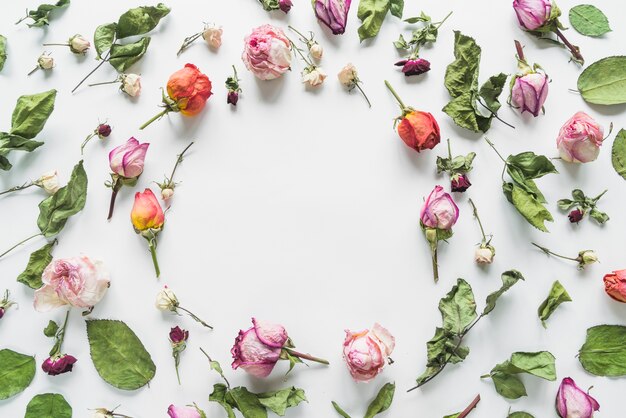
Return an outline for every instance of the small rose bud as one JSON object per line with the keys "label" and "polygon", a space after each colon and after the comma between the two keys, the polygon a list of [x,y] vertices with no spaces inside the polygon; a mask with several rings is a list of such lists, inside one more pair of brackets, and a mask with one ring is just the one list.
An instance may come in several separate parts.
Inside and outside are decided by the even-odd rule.
{"label": "small rose bud", "polygon": [[79,34],[76,34],[69,39],[69,43],[70,49],[73,53],[78,54],[84,54],[89,49],[91,45],[89,41]]}
{"label": "small rose bud", "polygon": [[110,125],[109,125],[105,123],[98,125],[98,126],[96,130],[97,135],[102,139],[108,137],[111,133],[112,129]]}
{"label": "small rose bud", "polygon": [[172,188],[165,188],[161,190],[161,196],[164,201],[171,199],[174,193],[174,189]]}
{"label": "small rose bud", "polygon": [[530,31],[534,31],[544,25],[550,19],[552,8],[551,0],[513,0],[513,7],[518,19],[519,24],[522,28]]}
{"label": "small rose bud", "polygon": [[61,356],[57,358],[48,358],[43,362],[42,366],[42,370],[48,374],[52,376],[59,375],[68,372],[72,372],[73,366],[77,361],[75,357],[66,354]]}
{"label": "small rose bud", "polygon": [[236,106],[237,103],[239,98],[239,95],[237,91],[229,91],[227,95],[227,104],[231,104]]}
{"label": "small rose bud", "polygon": [[120,75],[121,83],[120,89],[125,93],[132,97],[136,97],[140,94],[141,90],[141,76],[137,74],[124,74]]}
{"label": "small rose bud", "polygon": [[490,245],[482,245],[477,247],[475,253],[475,262],[479,264],[491,264],[495,255],[495,248]]}
{"label": "small rose bud", "polygon": [[307,68],[302,74],[302,83],[307,84],[312,87],[316,87],[322,84],[327,76],[327,74],[319,67],[314,67],[312,68]]}
{"label": "small rose bud", "polygon": [[338,79],[342,85],[348,88],[353,88],[358,80],[358,73],[356,67],[351,63],[349,63],[341,69],[341,70],[338,74]]}
{"label": "small rose bud", "polygon": [[563,379],[557,393],[556,400],[556,408],[558,415],[562,418],[593,418],[594,412],[599,410],[600,406],[598,402],[586,392],[580,389],[571,378],[568,377]]}
{"label": "small rose bud", "polygon": [[610,297],[619,302],[626,303],[626,270],[619,270],[605,275],[603,279],[605,287],[605,291]]}
{"label": "small rose bud", "polygon": [[51,195],[55,194],[60,188],[57,171],[55,170],[43,174],[39,179],[35,181],[35,185],[41,188]]}
{"label": "small rose bud", "polygon": [[169,418],[200,418],[207,415],[204,415],[197,407],[193,406],[176,406],[172,404],[168,407],[168,411],[167,411]]}
{"label": "small rose bud", "polygon": [[578,209],[572,210],[568,216],[570,222],[573,223],[578,223],[583,219],[584,213],[583,211],[577,208]]}
{"label": "small rose bud", "polygon": [[54,66],[54,60],[51,56],[44,53],[39,57],[37,62],[40,69],[47,70],[52,69]]}
{"label": "small rose bud", "polygon": [[155,304],[156,308],[162,311],[170,311],[175,312],[178,306],[179,306],[179,302],[176,296],[173,291],[166,287],[164,287],[157,295],[156,303]]}
{"label": "small rose bud", "polygon": [[189,331],[181,329],[179,326],[175,326],[177,327],[172,328],[169,334],[169,338],[172,344],[178,344],[183,343],[187,341],[189,337]]}
{"label": "small rose bud", "polygon": [[580,251],[577,260],[579,264],[577,268],[582,269],[587,265],[592,264],[598,262],[598,258],[596,253],[592,250],[583,250],[585,251]]}
{"label": "small rose bud", "polygon": [[452,178],[451,183],[451,188],[452,192],[465,192],[471,185],[471,184],[468,178],[465,174],[461,174]]}
{"label": "small rose bud", "polygon": [[213,25],[211,26],[207,26],[202,34],[202,36],[205,41],[211,48],[216,49],[220,48],[222,44],[222,40],[223,28]]}
{"label": "small rose bud", "polygon": [[403,72],[405,76],[419,75],[430,71],[430,62],[426,60],[421,58],[416,59],[402,60],[395,63],[395,66],[401,66]]}
{"label": "small rose bud", "polygon": [[293,5],[292,0],[279,0],[279,6],[280,10],[284,12],[284,13],[288,13],[291,9]]}
{"label": "small rose bud", "polygon": [[311,46],[309,50],[311,57],[317,60],[321,60],[321,59],[323,55],[323,48],[319,43],[315,42],[311,45]]}
{"label": "small rose bud", "polygon": [[516,77],[511,91],[511,103],[523,112],[528,112],[537,117],[542,110],[548,94],[548,90],[549,80],[548,75],[540,73],[535,72]]}

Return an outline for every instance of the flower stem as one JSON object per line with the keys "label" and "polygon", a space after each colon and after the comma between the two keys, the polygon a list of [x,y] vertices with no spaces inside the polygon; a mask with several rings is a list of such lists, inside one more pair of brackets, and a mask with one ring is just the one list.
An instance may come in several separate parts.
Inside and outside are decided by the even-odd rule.
{"label": "flower stem", "polygon": [[183,161],[183,157],[186,152],[194,143],[193,140],[177,157],[177,159],[171,175],[168,180],[168,187],[171,187],[173,182],[174,176],[175,173],[179,164]]}
{"label": "flower stem", "polygon": [[39,66],[37,66],[26,75],[30,76],[31,75],[39,69]]}
{"label": "flower stem", "polygon": [[84,77],[71,91],[71,93],[74,93],[87,79],[106,62],[108,62],[108,58],[110,54],[110,50],[99,64]]}
{"label": "flower stem", "polygon": [[452,161],[451,146],[450,140],[448,137],[447,142],[448,155],[450,162]]}
{"label": "flower stem", "polygon": [[471,198],[469,198],[469,202],[473,209],[473,215],[477,220],[479,224],[481,232],[483,238],[483,242],[486,242],[486,235],[481,221],[478,214],[477,208]]}
{"label": "flower stem", "polygon": [[116,80],[104,82],[94,83],[92,84],[88,84],[89,87],[95,86],[104,85],[112,84],[120,82],[119,78],[118,80],[117,78]]}
{"label": "flower stem", "polygon": [[386,79],[384,82],[386,86],[392,94],[394,96],[403,112],[407,109],[407,107],[399,96],[391,85]]}
{"label": "flower stem", "polygon": [[42,44],[42,46],[70,46],[69,43],[44,43],[46,44]]}
{"label": "flower stem", "polygon": [[1,254],[0,253],[0,258],[1,258],[19,246],[23,244],[31,239],[37,237],[37,236],[41,236],[44,234],[42,233],[37,233],[19,242]]}
{"label": "flower stem", "polygon": [[555,28],[555,32],[557,36],[566,46],[570,51],[575,61],[581,65],[585,64],[584,63],[584,59],[580,52],[580,51],[579,47],[575,46],[568,41],[561,31],[557,28]]}
{"label": "flower stem", "polygon": [[437,29],[442,26],[442,25],[453,13],[453,11],[452,11],[448,13],[444,19],[436,24],[435,26]]}
{"label": "flower stem", "polygon": [[307,354],[299,352],[287,347],[283,347],[283,349],[287,351],[292,356],[323,364],[328,365],[330,364],[327,360],[312,356],[309,354]]}
{"label": "flower stem", "polygon": [[498,151],[495,147],[495,146],[486,136],[485,139],[487,142],[492,148],[503,162],[506,164],[508,164],[507,162]]}
{"label": "flower stem", "polygon": [[288,38],[287,38],[289,41],[292,47],[292,49],[296,50],[303,60],[307,66],[310,66],[315,67],[315,65],[306,58],[302,52],[300,48],[297,47],[295,43]]}
{"label": "flower stem", "polygon": [[596,202],[609,190],[607,189],[605,190],[599,195],[592,200],[595,202]]}
{"label": "flower stem", "polygon": [[121,182],[118,177],[114,182],[112,186],[112,192],[110,202],[109,210],[107,218],[108,221],[112,218],[115,205],[116,197],[118,193],[122,186],[122,182]]}
{"label": "flower stem", "polygon": [[478,406],[476,405],[480,402],[481,398],[479,393],[474,399],[457,417],[458,418],[463,418],[467,417],[472,410]]}
{"label": "flower stem", "polygon": [[177,53],[177,57],[178,56],[185,50],[197,39],[201,36],[202,36],[203,32],[199,32],[184,39],[183,43]]}
{"label": "flower stem", "polygon": [[432,249],[431,248],[431,252],[432,256],[431,255],[434,282],[437,283],[439,279],[438,262],[438,252],[436,247]]}
{"label": "flower stem", "polygon": [[96,133],[91,133],[91,134],[87,136],[85,140],[82,142],[80,150],[81,150],[81,154],[82,156],[84,152],[84,148],[91,139],[95,136],[96,136]]}
{"label": "flower stem", "polygon": [[548,255],[552,255],[557,257],[560,258],[577,262],[580,261],[574,258],[563,256],[553,252],[546,248],[539,245],[535,243],[531,242],[531,244],[538,248],[542,251]]}
{"label": "flower stem", "polygon": [[156,115],[150,119],[145,123],[142,125],[141,125],[139,129],[142,130],[155,121],[159,119],[164,116],[171,111],[169,108],[166,108],[166,109]]}
{"label": "flower stem", "polygon": [[179,368],[177,363],[175,366],[175,367],[177,378],[179,385],[181,385],[181,382],[179,372]]}
{"label": "flower stem", "polygon": [[494,117],[502,123],[514,129],[517,129],[513,125],[505,121],[498,116],[496,112],[494,112],[479,99],[477,102],[491,113],[493,117]]}
{"label": "flower stem", "polygon": [[17,191],[25,189],[30,187],[36,185],[33,181],[24,184],[20,186],[15,186],[2,192],[0,192],[0,195],[2,195]]}
{"label": "flower stem", "polygon": [[357,81],[355,84],[355,86],[361,93],[367,102],[369,107],[371,108],[372,107],[371,103],[369,99],[363,90],[360,86],[360,83]]}
{"label": "flower stem", "polygon": [[149,242],[149,247],[152,258],[153,264],[155,269],[156,277],[159,278],[160,276],[160,270],[157,258],[156,249],[156,243],[155,239],[151,239]]}
{"label": "flower stem", "polygon": [[288,25],[289,30],[290,29],[300,36],[302,41],[303,42],[307,43],[308,46],[308,38],[305,37],[302,33],[292,26],[290,25]]}
{"label": "flower stem", "polygon": [[213,328],[212,326],[208,324],[193,313],[187,309],[179,305],[177,308],[185,312],[193,319],[197,322],[210,329],[214,329]]}

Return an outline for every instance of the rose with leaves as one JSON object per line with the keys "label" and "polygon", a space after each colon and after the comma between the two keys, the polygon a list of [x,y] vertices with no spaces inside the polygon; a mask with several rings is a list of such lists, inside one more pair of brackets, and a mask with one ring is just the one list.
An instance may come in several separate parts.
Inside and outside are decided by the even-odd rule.
{"label": "rose with leaves", "polygon": [[[597,203],[600,199],[609,190],[606,190],[594,198],[587,197],[581,189],[574,189],[571,194],[573,199],[561,199],[557,202],[560,209],[566,211],[572,210],[568,215],[570,223],[579,223],[584,217],[588,213],[590,217],[602,225],[610,219],[607,214],[597,209]],[[575,209],[571,210],[574,207]]]}
{"label": "rose with leaves", "polygon": [[180,355],[186,348],[186,344],[189,337],[189,331],[182,329],[178,326],[171,328],[169,335],[169,339],[172,350],[173,359],[174,357],[176,373],[179,385],[181,384],[179,372]]}
{"label": "rose with leaves", "polygon": [[4,295],[2,299],[0,299],[0,318],[1,320],[4,316],[7,310],[13,306],[17,304],[16,303],[10,299],[10,294],[9,290],[5,290]]}
{"label": "rose with leaves", "polygon": [[240,84],[240,80],[237,73],[236,67],[233,64],[233,75],[228,77],[226,80],[225,85],[227,89],[227,104],[232,104],[230,105],[236,106],[239,99],[239,96],[242,91]]}
{"label": "rose with leaves", "polygon": [[591,117],[583,112],[577,112],[560,129],[557,139],[557,147],[559,151],[560,158],[566,162],[575,163],[585,163],[595,161],[599,154],[604,138],[604,129]]}
{"label": "rose with leaves", "polygon": [[436,163],[437,169],[437,173],[447,172],[451,180],[451,190],[454,192],[465,192],[471,185],[467,173],[472,170],[472,163],[476,155],[473,151],[465,156],[460,155],[453,158],[451,152],[450,139],[447,140],[448,148],[448,158],[437,157]]}
{"label": "rose with leaves", "polygon": [[142,192],[136,192],[133,206],[130,217],[135,232],[140,235],[148,241],[150,251],[157,279],[160,275],[160,270],[156,253],[157,241],[157,237],[163,228],[165,222],[164,213],[157,199],[151,189],[147,188]]}
{"label": "rose with leaves", "polygon": [[116,198],[119,191],[124,185],[131,186],[135,186],[139,177],[143,172],[146,154],[150,143],[141,143],[132,136],[123,144],[111,150],[108,157],[111,170],[111,181],[105,182],[105,186],[112,189],[109,209],[107,219],[112,219]]}
{"label": "rose with leaves", "polygon": [[510,84],[510,95],[509,102],[514,108],[521,109],[521,113],[528,112],[537,117],[540,111],[545,113],[544,104],[547,98],[549,79],[539,64],[533,64],[532,67],[526,62],[521,44],[517,41],[515,41],[517,52],[518,67],[520,72],[512,77]]}
{"label": "rose with leaves", "polygon": [[248,373],[259,378],[264,378],[270,375],[278,360],[289,360],[290,364],[289,372],[293,369],[296,363],[302,363],[302,359],[308,360],[328,365],[328,361],[306,354],[295,351],[293,343],[282,325],[272,323],[252,318],[253,327],[240,331],[231,350],[233,359],[232,366],[234,370],[241,368]]}
{"label": "rose with leaves", "polygon": [[474,260],[478,264],[490,264],[492,263],[496,253],[495,247],[491,243],[493,236],[488,237],[485,233],[482,223],[478,214],[478,209],[471,198],[468,201],[472,207],[474,216],[478,222],[482,236],[482,240],[478,247],[476,247]]}
{"label": "rose with leaves", "polygon": [[343,346],[343,356],[349,371],[354,380],[358,382],[369,382],[382,372],[387,362],[392,363],[390,356],[395,347],[395,339],[388,330],[376,322],[370,331],[368,329],[356,332],[346,330],[346,336]]}
{"label": "rose with leaves", "polygon": [[244,50],[242,54],[242,59],[247,69],[255,75],[259,80],[270,80],[275,79],[281,76],[290,69],[292,57],[290,48],[291,44],[285,33],[281,29],[271,25],[266,24],[253,29],[251,34],[246,36],[244,40]]}
{"label": "rose with leaves", "polygon": [[578,387],[572,378],[567,377],[562,380],[556,396],[556,410],[560,418],[593,418],[594,412],[599,410],[600,406],[596,399]]}
{"label": "rose with leaves", "polygon": [[54,321],[50,321],[44,330],[44,335],[54,339],[54,344],[49,354],[49,356],[42,364],[42,370],[49,375],[54,376],[73,371],[73,365],[78,361],[74,356],[62,353],[62,346],[64,339],[69,315],[69,311],[67,311],[64,323],[61,327]]}

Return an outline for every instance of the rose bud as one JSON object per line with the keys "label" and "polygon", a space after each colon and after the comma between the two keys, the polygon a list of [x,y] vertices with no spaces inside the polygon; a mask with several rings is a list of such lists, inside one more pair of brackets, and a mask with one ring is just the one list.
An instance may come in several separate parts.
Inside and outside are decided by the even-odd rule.
{"label": "rose bud", "polygon": [[395,63],[395,66],[401,66],[403,72],[405,76],[409,76],[418,75],[428,72],[430,69],[430,62],[426,60],[421,58],[416,59],[402,60]]}
{"label": "rose bud", "polygon": [[227,104],[231,104],[236,106],[237,103],[239,98],[239,95],[237,91],[229,91],[227,94]]}
{"label": "rose bud", "polygon": [[537,117],[542,109],[548,94],[548,76],[540,73],[532,73],[516,78],[511,93],[511,101],[514,106],[521,109],[522,113],[527,111]]}
{"label": "rose bud", "polygon": [[573,223],[578,223],[582,220],[584,216],[584,212],[581,210],[577,208],[577,209],[571,211],[568,216],[570,222]]}
{"label": "rose bud", "polygon": [[346,28],[348,14],[352,0],[314,0],[314,6],[316,17],[331,30],[334,35],[343,34]]}
{"label": "rose bud", "polygon": [[580,251],[577,260],[579,262],[578,269],[582,270],[585,266],[591,264],[595,263],[599,261],[597,254],[592,250],[583,250],[585,251]]}
{"label": "rose bud", "polygon": [[426,200],[420,212],[420,220],[423,225],[430,228],[445,230],[450,230],[454,225],[458,219],[459,215],[459,209],[450,195],[444,191],[443,187],[436,186]]}
{"label": "rose bud", "polygon": [[323,48],[319,43],[315,42],[313,42],[309,48],[309,50],[311,57],[317,60],[321,60],[323,55]]}
{"label": "rose bud", "polygon": [[206,418],[205,412],[201,411],[194,403],[194,406],[176,406],[172,404],[168,408],[167,414],[171,418]]}
{"label": "rose bud", "polygon": [[292,1],[290,0],[280,0],[278,1],[280,10],[284,12],[284,13],[288,13],[291,9],[293,5]]}
{"label": "rose bud", "polygon": [[32,70],[28,73],[29,76],[39,69],[45,70],[49,70],[53,68],[54,66],[54,59],[48,54],[44,53],[38,58],[37,62],[37,66]]}
{"label": "rose bud", "polygon": [[603,279],[605,287],[605,291],[610,297],[619,302],[626,303],[626,270],[617,270],[612,273],[606,274]]}
{"label": "rose bud", "polygon": [[0,319],[2,319],[8,309],[14,305],[16,305],[16,303],[11,300],[10,299],[10,294],[9,290],[5,290],[4,296],[0,301]]}
{"label": "rose bud", "polygon": [[136,97],[140,94],[141,90],[141,76],[137,74],[131,74],[121,74],[120,78],[121,83],[120,90],[125,93],[131,97]]}
{"label": "rose bud", "polygon": [[54,170],[43,174],[39,179],[34,182],[35,185],[41,188],[49,194],[54,195],[60,188],[58,176],[58,171]]}
{"label": "rose bud", "polygon": [[603,141],[604,131],[602,127],[592,118],[584,112],[577,112],[574,116],[567,121],[561,128],[557,140],[557,145],[561,159],[568,162],[581,163],[591,162],[597,159]]}
{"label": "rose bud", "polygon": [[258,27],[253,30],[251,34],[245,37],[245,44],[242,59],[247,68],[258,78],[262,80],[271,80],[281,76],[290,69],[291,62],[292,58],[290,41],[282,30],[271,25],[267,24]]}
{"label": "rose bud", "polygon": [[451,190],[454,192],[465,192],[471,185],[471,184],[466,174],[460,174],[462,175],[454,176],[451,180]]}
{"label": "rose bud", "polygon": [[338,78],[341,84],[345,87],[350,89],[354,88],[357,82],[358,78],[358,73],[356,67],[351,63],[349,63],[341,69],[341,70],[338,74]]}
{"label": "rose bud", "polygon": [[521,27],[527,30],[533,31],[544,25],[551,17],[552,6],[550,0],[513,0],[513,7]]}
{"label": "rose bud", "polygon": [[183,343],[187,341],[189,337],[189,331],[181,329],[179,326],[175,326],[177,327],[172,328],[169,334],[169,338],[172,344],[178,344]]}
{"label": "rose bud", "polygon": [[570,377],[563,379],[557,393],[556,400],[556,408],[558,415],[562,418],[592,418],[595,411],[599,410],[600,406],[597,401],[586,392],[580,389]]}
{"label": "rose bud", "polygon": [[176,373],[179,385],[181,384],[180,376],[179,373],[180,355],[186,348],[186,342],[189,337],[189,331],[184,330],[177,326],[170,329],[169,337],[170,343],[172,347],[172,356],[174,357]]}
{"label": "rose bud", "polygon": [[202,37],[210,48],[219,49],[222,44],[222,40],[223,28],[213,25],[206,27],[202,33]]}
{"label": "rose bud", "polygon": [[349,371],[354,380],[358,382],[369,382],[381,372],[388,361],[391,362],[389,358],[395,346],[395,338],[391,335],[387,329],[376,323],[371,330],[365,330],[358,332],[353,332],[346,329],[346,338],[344,342],[343,355]]}
{"label": "rose bud", "polygon": [[321,68],[316,66],[314,67],[310,67],[305,69],[302,74],[302,83],[307,85],[311,87],[316,87],[322,84],[328,75]]}
{"label": "rose bud", "polygon": [[176,312],[179,305],[179,301],[173,291],[165,286],[157,295],[156,303],[155,304],[156,308],[162,311],[167,311]]}
{"label": "rose bud", "polygon": [[490,245],[482,245],[477,247],[475,251],[475,262],[479,264],[491,264],[495,255],[495,248]]}
{"label": "rose bud", "polygon": [[139,177],[143,172],[146,154],[150,143],[141,143],[132,136],[123,144],[111,150],[109,154],[109,163],[111,170],[111,181],[104,184],[112,189],[109,211],[107,219],[111,219],[113,212],[117,194],[124,184],[133,186]]}
{"label": "rose bud", "polygon": [[55,358],[47,358],[42,364],[42,370],[49,375],[54,376],[69,372],[71,372],[73,368],[73,365],[77,362],[76,358],[70,355],[65,354]]}
{"label": "rose bud", "polygon": [[100,123],[96,129],[97,136],[98,135],[102,140],[110,135],[112,131],[112,127],[108,124],[104,123],[101,124]]}
{"label": "rose bud", "polygon": [[170,188],[165,188],[161,190],[161,196],[164,201],[166,201],[172,198],[174,193],[174,189]]}
{"label": "rose bud", "polygon": [[79,34],[76,34],[69,39],[69,46],[72,53],[79,54],[85,54],[88,49],[89,49],[91,45],[89,41]]}
{"label": "rose bud", "polygon": [[91,309],[104,297],[110,285],[109,275],[101,261],[93,261],[85,256],[53,260],[44,270],[42,276],[43,285],[34,292],[34,309],[40,312],[46,312],[52,309],[66,305],[81,308]]}
{"label": "rose bud", "polygon": [[152,257],[153,264],[155,269],[156,277],[160,277],[160,270],[156,254],[157,236],[162,229],[165,221],[164,217],[164,213],[156,197],[151,189],[147,188],[142,192],[136,192],[133,206],[130,217],[135,232],[147,240]]}

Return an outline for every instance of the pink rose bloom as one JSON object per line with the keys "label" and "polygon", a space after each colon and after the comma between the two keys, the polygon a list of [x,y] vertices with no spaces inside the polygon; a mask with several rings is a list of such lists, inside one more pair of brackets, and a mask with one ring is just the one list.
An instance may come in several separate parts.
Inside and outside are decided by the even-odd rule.
{"label": "pink rose bloom", "polygon": [[537,73],[531,73],[516,78],[511,91],[511,100],[514,106],[521,109],[521,113],[528,111],[537,117],[542,109],[547,97],[549,80],[547,74]]}
{"label": "pink rose bloom", "polygon": [[250,374],[256,377],[263,378],[269,375],[280,358],[282,348],[289,338],[284,326],[259,320],[252,318],[253,326],[245,331],[240,331],[231,350],[234,360],[231,368],[236,369],[240,367]]}
{"label": "pink rose bloom", "polygon": [[568,162],[581,163],[585,163],[597,160],[604,137],[604,130],[596,121],[584,112],[577,112],[574,116],[567,121],[562,127],[557,138],[557,145],[559,152],[561,158]]}
{"label": "pink rose bloom", "polygon": [[34,296],[34,308],[40,312],[46,312],[58,307],[66,305],[81,308],[90,308],[96,305],[104,296],[110,285],[109,276],[101,261],[93,261],[85,256],[54,260],[45,268],[42,276],[43,286],[36,290]]}
{"label": "pink rose bloom", "polygon": [[271,80],[279,77],[291,68],[290,67],[292,57],[290,47],[290,42],[282,30],[271,25],[267,24],[255,28],[250,35],[246,36],[244,51],[242,55],[242,59],[247,68],[258,78],[262,80]]}
{"label": "pink rose bloom", "polygon": [[527,30],[533,31],[544,25],[550,18],[552,7],[550,0],[513,0],[513,7],[521,27]]}
{"label": "pink rose bloom", "polygon": [[446,230],[450,230],[456,222],[459,216],[459,210],[457,206],[450,195],[444,191],[443,187],[436,186],[426,200],[420,212],[420,220],[425,227]]}
{"label": "pink rose bloom", "polygon": [[626,270],[617,270],[612,273],[606,274],[603,279],[606,293],[612,298],[617,301],[624,303],[626,303]]}
{"label": "pink rose bloom", "polygon": [[395,346],[395,338],[391,335],[387,329],[376,323],[371,330],[365,330],[358,332],[353,332],[346,329],[346,338],[344,342],[343,355],[350,373],[355,381],[364,382],[368,382],[378,375],[383,369],[387,361]]}
{"label": "pink rose bloom", "polygon": [[127,142],[113,149],[109,154],[109,162],[111,170],[118,175],[127,178],[135,178],[141,175],[143,171],[145,157],[150,143],[144,143],[140,144],[138,140],[133,137],[131,137]]}
{"label": "pink rose bloom", "polygon": [[170,418],[202,418],[197,408],[190,406],[176,406],[172,404],[169,407],[167,412]]}
{"label": "pink rose bloom", "polygon": [[586,392],[580,389],[571,378],[567,377],[562,382],[559,388],[556,399],[556,408],[558,415],[562,418],[592,418],[595,411],[599,410],[600,406],[598,402]]}

